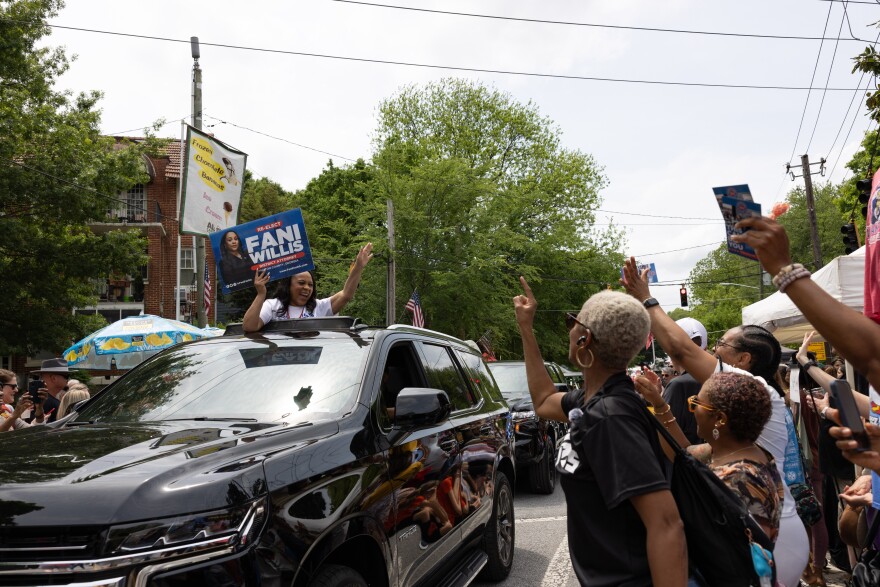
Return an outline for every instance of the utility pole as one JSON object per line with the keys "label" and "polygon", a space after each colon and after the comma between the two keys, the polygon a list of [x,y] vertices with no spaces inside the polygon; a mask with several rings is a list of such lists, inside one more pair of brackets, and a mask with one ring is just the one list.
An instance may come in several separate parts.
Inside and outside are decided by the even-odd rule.
{"label": "utility pole", "polygon": [[387,268],[386,318],[387,326],[396,323],[396,286],[395,249],[394,212],[392,199],[387,199],[387,217],[389,256]]}
{"label": "utility pole", "polygon": [[[205,328],[207,321],[204,303],[205,293],[205,269],[206,257],[204,236],[193,236],[196,249],[195,253],[196,289],[196,304],[199,328]],[[202,72],[199,65],[200,54],[198,37],[191,37],[191,51],[194,62],[192,80],[192,109],[193,127],[202,130]]]}
{"label": "utility pole", "polygon": [[[826,159],[822,158],[818,163],[810,163],[808,154],[803,154],[801,158],[802,177],[804,178],[805,191],[809,222],[814,264],[814,271],[820,269],[823,264],[816,217],[814,196],[811,176],[817,173],[824,177]],[[791,163],[786,163],[786,170],[793,182],[798,176],[791,171]],[[815,172],[811,171],[811,165],[819,164],[819,171]]]}

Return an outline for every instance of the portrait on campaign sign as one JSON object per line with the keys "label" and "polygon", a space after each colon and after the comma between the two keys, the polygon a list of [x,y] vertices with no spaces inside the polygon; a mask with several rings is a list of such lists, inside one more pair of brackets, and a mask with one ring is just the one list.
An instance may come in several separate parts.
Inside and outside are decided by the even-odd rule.
{"label": "portrait on campaign sign", "polygon": [[188,125],[183,158],[180,233],[206,236],[237,224],[247,155]]}
{"label": "portrait on campaign sign", "polygon": [[217,265],[217,273],[220,289],[224,294],[252,287],[256,271],[266,271],[271,281],[279,280],[301,272],[313,270],[314,266],[301,211],[298,207],[292,210],[260,219],[228,229],[223,229],[209,234],[213,252]]}

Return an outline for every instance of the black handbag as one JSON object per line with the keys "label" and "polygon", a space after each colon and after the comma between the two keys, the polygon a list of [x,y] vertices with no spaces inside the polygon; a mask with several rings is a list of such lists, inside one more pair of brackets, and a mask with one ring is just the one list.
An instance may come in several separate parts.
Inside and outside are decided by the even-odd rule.
{"label": "black handbag", "polygon": [[[758,587],[761,583],[753,565],[751,541],[772,552],[773,544],[739,498],[714,472],[683,449],[669,432],[652,415],[648,414],[658,431],[675,452],[670,481],[671,490],[678,507],[685,529],[690,565],[695,568],[710,587],[741,587],[748,585]],[[774,565],[771,584],[775,583],[776,570]]]}
{"label": "black handbag", "polygon": [[880,513],[875,513],[874,518],[868,531],[866,542],[867,546],[861,555],[858,562],[853,568],[851,583],[855,587],[880,587],[880,554],[874,547],[874,542],[880,523]]}

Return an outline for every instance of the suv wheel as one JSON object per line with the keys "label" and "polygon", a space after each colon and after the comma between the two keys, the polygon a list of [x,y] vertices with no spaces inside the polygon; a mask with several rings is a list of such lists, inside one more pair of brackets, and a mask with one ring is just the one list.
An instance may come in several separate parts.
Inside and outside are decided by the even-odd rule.
{"label": "suv wheel", "polygon": [[552,494],[555,489],[556,478],[555,459],[554,449],[551,436],[548,436],[545,446],[543,458],[537,463],[530,467],[529,472],[529,477],[530,487],[533,493],[544,494]]}
{"label": "suv wheel", "polygon": [[326,565],[322,567],[309,584],[309,587],[367,587],[368,585],[362,576],[355,570],[345,566],[339,565]]}
{"label": "suv wheel", "polygon": [[488,561],[480,575],[481,579],[492,581],[501,581],[507,577],[512,567],[515,543],[515,535],[513,493],[508,478],[499,471],[496,475],[492,514],[485,532],[482,547],[488,556]]}

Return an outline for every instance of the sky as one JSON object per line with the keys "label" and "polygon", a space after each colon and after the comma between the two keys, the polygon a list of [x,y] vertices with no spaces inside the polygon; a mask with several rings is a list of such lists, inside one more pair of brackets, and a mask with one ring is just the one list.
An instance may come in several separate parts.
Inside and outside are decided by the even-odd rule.
{"label": "sky", "polygon": [[[58,86],[74,91],[101,90],[102,132],[140,137],[143,128],[162,118],[168,121],[158,136],[180,137],[180,122],[191,114],[191,35],[200,37],[205,129],[221,140],[248,153],[248,169],[295,192],[321,173],[331,157],[336,165],[371,155],[378,105],[405,86],[454,77],[476,80],[535,106],[559,127],[563,147],[591,154],[608,178],[596,224],[613,223],[626,231],[622,251],[655,266],[662,285],[652,289],[666,310],[679,306],[678,289],[696,263],[725,238],[712,187],[747,183],[755,200],[767,210],[803,180],[791,181],[784,171],[787,162],[799,165],[803,154],[828,160],[824,176],[813,180],[839,182],[868,125],[863,96],[869,80],[852,71],[852,58],[879,37],[880,3],[862,0],[845,2],[818,0],[665,0],[593,0],[530,2],[519,0],[367,0],[363,3],[329,0],[196,3],[158,0],[149,3],[90,0],[70,3],[48,22],[56,26],[44,44],[64,47],[77,58]],[[550,75],[531,76],[397,65],[323,57],[317,55]],[[760,38],[587,26],[583,24],[809,38]],[[801,87],[797,90],[686,86],[667,83]],[[507,17],[502,19],[407,10],[400,7]],[[173,42],[99,33],[94,30],[187,41]],[[212,44],[311,54],[301,55],[221,47]],[[572,77],[665,82],[639,83],[577,79]]]}

